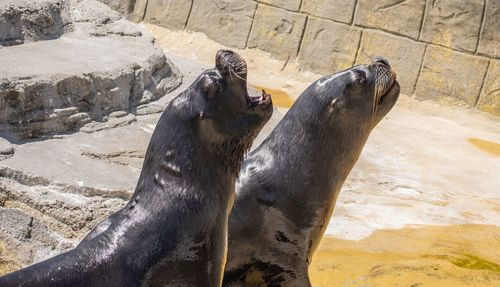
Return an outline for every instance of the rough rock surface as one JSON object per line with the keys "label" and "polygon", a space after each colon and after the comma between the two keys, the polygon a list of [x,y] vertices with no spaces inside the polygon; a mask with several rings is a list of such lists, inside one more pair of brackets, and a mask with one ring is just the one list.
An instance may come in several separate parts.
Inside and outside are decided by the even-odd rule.
{"label": "rough rock surface", "polygon": [[179,30],[185,28],[187,23],[193,2],[193,0],[148,0],[148,7],[154,7],[146,10],[145,18],[144,20],[150,23],[154,24],[174,30]]}
{"label": "rough rock surface", "polygon": [[369,63],[374,56],[381,55],[386,57],[398,75],[398,80],[401,85],[402,92],[406,94],[412,94],[419,74],[420,66],[424,56],[425,44],[405,38],[399,37],[386,33],[373,30],[363,32],[362,40],[356,61],[356,64]]}
{"label": "rough rock surface", "polygon": [[331,73],[351,67],[354,62],[356,56],[356,52],[361,34],[361,30],[358,28],[320,19],[313,17],[309,17],[307,26],[304,35],[303,42],[298,57],[301,64],[305,68],[325,74]]}
{"label": "rough rock surface", "polygon": [[355,22],[358,25],[375,28],[400,34],[405,35],[414,39],[418,39],[419,35],[421,22],[425,8],[425,0],[412,0],[408,1],[392,0],[377,1],[363,0],[359,0]]}
{"label": "rough rock surface", "polygon": [[[103,4],[92,0],[70,0],[62,3],[69,7],[73,30],[56,39],[0,48],[0,58],[3,62],[0,66],[0,132],[11,131],[18,137],[25,138],[37,137],[49,133],[75,130],[94,120],[105,121],[108,114],[117,111],[135,112],[138,106],[160,97],[180,84],[181,77],[176,69],[166,58],[161,50],[154,44],[154,39],[148,32],[136,25],[129,22]],[[49,0],[61,4],[61,0]]]}
{"label": "rough rock surface", "polygon": [[425,57],[422,70],[417,84],[415,93],[417,97],[425,99],[451,100],[454,102],[457,100],[464,102],[471,106],[477,102],[481,88],[482,80],[485,75],[488,63],[486,59],[461,53],[455,53],[448,49],[437,46],[429,45]]}
{"label": "rough rock surface", "polygon": [[146,7],[149,0],[98,0],[104,3],[113,9],[119,12],[127,17],[130,21],[138,22],[142,20],[144,16]]}
{"label": "rough rock surface", "polygon": [[272,53],[280,58],[292,58],[297,55],[303,31],[305,27],[306,17],[305,15],[269,6],[260,5],[256,12],[253,27],[249,37],[248,44],[248,48],[259,48],[265,51]]}
{"label": "rough rock surface", "polygon": [[337,21],[346,23],[350,23],[353,17],[356,0],[303,0],[302,11],[312,15]]}
{"label": "rough rock surface", "polygon": [[223,0],[213,0],[211,1],[194,1],[187,28],[194,31],[199,31],[204,33],[209,37],[221,43],[222,44],[238,48],[245,48],[247,39],[252,23],[252,19],[257,5],[251,1],[241,0],[235,0],[231,1]]}
{"label": "rough rock surface", "polygon": [[484,54],[492,56],[500,59],[500,1],[496,0],[487,0],[486,3],[484,18],[480,38],[478,49],[478,52]]}
{"label": "rough rock surface", "polygon": [[67,1],[63,0],[2,0],[0,3],[0,47],[5,46],[16,45],[28,42],[53,39],[60,37],[65,32],[71,30],[71,24],[69,7]]}
{"label": "rough rock surface", "polygon": [[478,37],[480,29],[484,5],[484,0],[454,1],[456,0],[442,0],[438,1],[432,0],[427,0],[427,6],[424,18],[422,33],[420,39],[427,42],[433,43],[452,48],[474,52],[478,41]]}

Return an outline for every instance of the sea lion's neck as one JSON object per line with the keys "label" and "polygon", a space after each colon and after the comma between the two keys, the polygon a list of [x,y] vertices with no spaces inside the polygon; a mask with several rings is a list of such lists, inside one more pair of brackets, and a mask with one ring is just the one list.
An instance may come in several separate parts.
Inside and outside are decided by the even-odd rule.
{"label": "sea lion's neck", "polygon": [[356,162],[367,139],[369,132],[360,129],[347,131],[327,120],[315,117],[315,115],[300,113],[291,110],[289,113],[275,129],[255,155],[264,154],[273,161],[272,171],[264,171],[263,177],[272,175],[276,178],[280,178],[278,200],[276,207],[299,229],[303,231],[303,235],[312,245],[308,248],[314,250],[329,222],[339,192],[347,176]]}
{"label": "sea lion's neck", "polygon": [[133,198],[140,194],[142,200],[146,195],[149,201],[154,195],[157,200],[163,194],[182,192],[186,186],[202,192],[209,190],[215,193],[224,191],[235,185],[230,183],[235,181],[236,175],[228,172],[224,162],[219,159],[217,151],[211,145],[202,143],[195,127],[196,123],[171,111],[163,113],[152,136],[146,153],[142,170]]}

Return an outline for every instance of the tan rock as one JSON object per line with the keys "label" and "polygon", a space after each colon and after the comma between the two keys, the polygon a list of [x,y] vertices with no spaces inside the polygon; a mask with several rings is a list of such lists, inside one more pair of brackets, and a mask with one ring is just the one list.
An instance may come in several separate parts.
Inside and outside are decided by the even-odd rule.
{"label": "tan rock", "polygon": [[303,0],[302,11],[312,15],[337,21],[346,23],[350,23],[352,19],[354,12],[356,0]]}
{"label": "tan rock", "polygon": [[478,52],[493,57],[500,58],[500,1],[496,0],[487,0],[485,10],[484,21],[478,48]]}
{"label": "tan rock", "polygon": [[139,22],[143,20],[144,15],[146,7],[148,0],[98,0],[104,3],[113,9],[123,14],[128,19],[135,22]]}
{"label": "tan rock", "polygon": [[482,110],[495,115],[500,116],[500,60],[491,60],[487,74],[481,94],[478,102],[477,107]]}
{"label": "tan rock", "polygon": [[297,11],[299,11],[301,3],[301,0],[261,0],[257,1],[260,2],[284,8],[288,10]]}
{"label": "tan rock", "polygon": [[326,20],[319,19],[314,17],[309,17],[302,44],[298,57],[302,67],[324,74],[328,74],[351,67],[355,59],[361,33],[361,30],[358,28]]}
{"label": "tan rock", "polygon": [[478,40],[483,10],[484,0],[478,0],[461,1],[451,0],[427,0],[426,14],[424,17],[423,29],[420,38],[421,40],[460,50],[475,52]]}
{"label": "tan rock", "polygon": [[415,94],[418,98],[427,99],[451,100],[464,102],[471,106],[475,104],[478,98],[483,78],[487,69],[488,59],[482,57],[469,55],[433,45],[429,45],[425,56],[422,70],[417,85]]}
{"label": "tan rock", "polygon": [[249,38],[248,45],[249,48],[259,48],[265,51],[272,53],[280,58],[296,57],[298,51],[306,19],[305,15],[265,5],[259,5],[255,15],[254,24]]}
{"label": "tan rock", "polygon": [[193,0],[149,0],[144,20],[150,23],[174,30],[180,30],[184,29],[186,25]]}
{"label": "tan rock", "polygon": [[425,44],[405,38],[374,30],[364,30],[358,55],[356,60],[356,64],[370,63],[371,59],[375,56],[381,55],[387,59],[398,76],[398,80],[401,86],[401,91],[406,94],[412,94],[417,80],[420,67],[424,56],[425,48]]}
{"label": "tan rock", "polygon": [[189,30],[202,32],[212,39],[224,45],[239,48],[245,48],[248,35],[250,31],[255,10],[257,6],[253,1],[239,0],[213,0],[211,1],[194,1],[188,25]]}
{"label": "tan rock", "polygon": [[423,17],[425,6],[425,0],[411,0],[407,1],[393,0],[384,0],[380,1],[360,0],[357,7],[356,18],[354,21],[357,25],[375,28],[397,33],[408,36],[414,39],[418,39],[422,17]]}

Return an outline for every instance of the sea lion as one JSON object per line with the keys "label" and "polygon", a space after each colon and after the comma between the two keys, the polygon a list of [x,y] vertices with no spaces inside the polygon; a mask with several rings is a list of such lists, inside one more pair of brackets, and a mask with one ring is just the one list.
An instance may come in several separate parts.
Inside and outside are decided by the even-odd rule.
{"label": "sea lion", "polygon": [[320,79],[307,88],[264,142],[245,159],[236,186],[236,199],[229,221],[229,236],[228,257],[223,286],[295,286],[300,287],[311,286],[308,273],[308,266],[329,222],[338,194],[348,174],[357,160],[371,131],[396,103],[400,88],[387,60],[377,57],[371,65],[361,65]]}
{"label": "sea lion", "polygon": [[170,102],[159,119],[146,153],[142,170],[135,192],[126,206],[112,216],[113,220],[103,222],[100,230],[72,250],[0,278],[0,286],[157,286],[220,286],[227,252],[227,220],[234,198],[234,187],[244,155],[257,134],[272,114],[271,97],[265,93],[257,97],[249,97],[246,85],[247,68],[244,60],[237,54],[228,50],[220,50],[216,56],[216,67],[203,72],[189,88]]}

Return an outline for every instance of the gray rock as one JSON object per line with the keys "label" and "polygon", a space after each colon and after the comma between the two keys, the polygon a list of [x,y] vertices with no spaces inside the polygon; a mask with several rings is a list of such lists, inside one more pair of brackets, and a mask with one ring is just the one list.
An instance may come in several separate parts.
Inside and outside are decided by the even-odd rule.
{"label": "gray rock", "polygon": [[500,1],[496,0],[487,0],[486,3],[485,12],[481,34],[478,48],[478,52],[487,55],[491,57],[500,58]]}
{"label": "gray rock", "polygon": [[15,151],[15,147],[7,140],[1,137],[0,138],[0,161],[11,157],[14,155]]}
{"label": "gray rock", "polygon": [[269,4],[273,6],[281,7],[282,8],[293,11],[299,11],[301,3],[301,0],[261,0],[257,2],[259,2]]}
{"label": "gray rock", "polygon": [[461,102],[471,106],[475,104],[479,96],[482,80],[486,72],[488,63],[488,59],[480,57],[452,51],[448,49],[433,45],[429,45],[424,59],[422,71],[417,83],[415,94],[418,98],[425,99],[433,99],[448,102]]}
{"label": "gray rock", "polygon": [[256,12],[253,26],[248,43],[248,48],[259,48],[265,51],[272,53],[280,58],[293,58],[297,55],[306,19],[305,15],[260,4]]}
{"label": "gray rock", "polygon": [[55,39],[59,37],[67,31],[71,30],[71,23],[69,19],[69,12],[67,0],[40,0],[36,1],[18,0],[3,0],[0,4],[0,46],[5,46],[21,44],[27,42],[31,42],[43,40]]}
{"label": "gray rock", "polygon": [[150,23],[174,30],[181,30],[185,28],[188,20],[189,14],[194,0],[149,0],[146,11],[144,20]]}
{"label": "gray rock", "polygon": [[494,115],[500,116],[500,60],[491,60],[489,66],[487,74],[479,100],[477,104],[477,107],[484,111]]}
{"label": "gray rock", "polygon": [[94,0],[80,0],[74,4],[71,8],[71,13],[72,21],[75,22],[91,23],[95,24],[104,25],[108,23],[116,21],[122,18],[119,12],[111,10],[109,7],[102,3],[98,2]]}
{"label": "gray rock", "polygon": [[129,114],[124,116],[118,117],[110,117],[104,122],[90,122],[79,129],[79,130],[84,132],[89,133],[100,131],[105,129],[109,129],[119,127],[125,126],[129,125],[135,121],[136,121],[136,117],[131,114]]}
{"label": "gray rock", "polygon": [[354,12],[356,0],[303,0],[302,11],[312,15],[337,21],[346,23],[350,23],[352,19]]}
{"label": "gray rock", "polygon": [[407,1],[393,0],[374,1],[364,0],[359,0],[356,15],[355,24],[360,26],[369,27],[385,30],[408,36],[414,39],[418,39],[420,30],[421,21],[424,13],[425,5],[425,0],[411,0]]}
{"label": "gray rock", "polygon": [[137,111],[136,114],[139,115],[143,115],[160,113],[164,110],[164,106],[155,103],[152,103],[143,105],[137,107]]}
{"label": "gray rock", "polygon": [[356,54],[360,39],[361,30],[355,27],[320,19],[313,17],[309,17],[304,35],[303,42],[300,49],[298,58],[302,67],[325,74],[331,73],[351,67],[355,60]]}
{"label": "gray rock", "polygon": [[28,45],[19,45],[0,49],[0,56],[3,65],[0,65],[0,132],[13,132],[21,138],[37,137],[49,133],[55,133],[75,130],[94,120],[102,121],[108,114],[117,111],[135,112],[137,106],[159,98],[179,85],[182,80],[179,72],[154,43],[153,38],[147,31],[127,21],[104,4],[91,0],[69,1],[74,31],[52,40],[35,42]]}
{"label": "gray rock", "polygon": [[239,0],[214,0],[210,1],[194,1],[191,14],[187,26],[189,30],[202,32],[210,38],[227,46],[239,48],[245,48],[247,39],[252,23],[252,19],[257,6],[253,1]]}
{"label": "gray rock", "polygon": [[412,94],[417,80],[421,64],[423,60],[425,49],[425,44],[405,38],[374,30],[364,30],[359,52],[356,60],[356,64],[361,64],[370,63],[373,57],[381,55],[387,58],[392,67],[397,74],[398,80],[401,86],[402,93],[408,94]]}
{"label": "gray rock", "polygon": [[431,0],[427,0],[426,14],[424,18],[423,28],[420,40],[441,45],[459,50],[463,50],[475,52],[478,39],[483,11],[484,1],[482,0],[459,1],[451,0],[443,0],[439,1]]}

